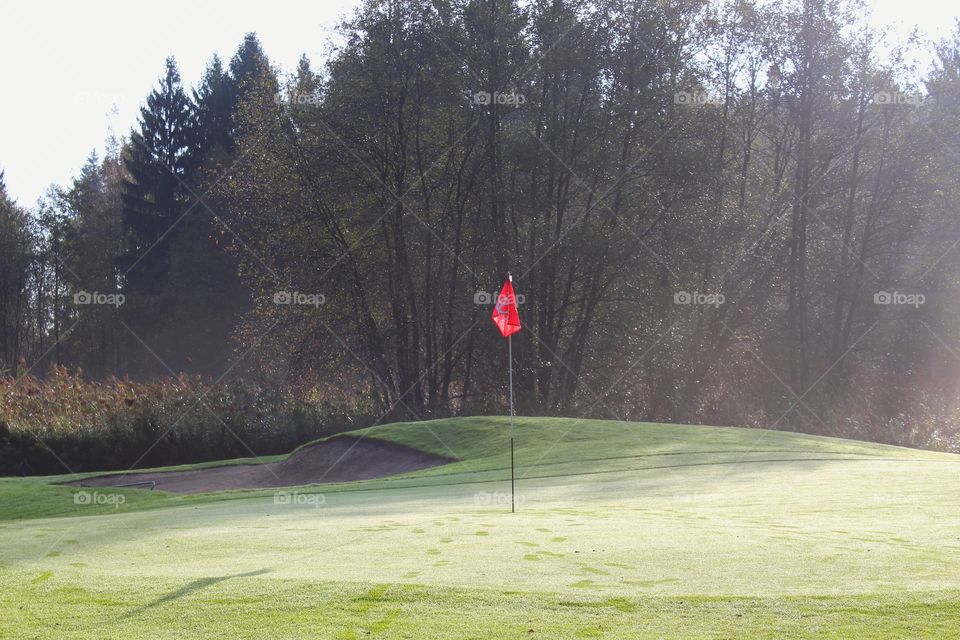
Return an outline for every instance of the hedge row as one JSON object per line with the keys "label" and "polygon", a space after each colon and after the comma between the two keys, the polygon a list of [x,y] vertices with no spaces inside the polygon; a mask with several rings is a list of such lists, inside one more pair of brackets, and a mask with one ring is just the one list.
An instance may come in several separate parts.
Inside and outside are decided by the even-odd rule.
{"label": "hedge row", "polygon": [[307,401],[290,392],[237,381],[215,385],[196,376],[182,376],[149,383],[115,379],[92,383],[62,368],[54,368],[45,379],[28,376],[0,378],[0,475],[26,475],[152,467],[286,452],[311,439],[364,426],[367,422],[325,403]]}

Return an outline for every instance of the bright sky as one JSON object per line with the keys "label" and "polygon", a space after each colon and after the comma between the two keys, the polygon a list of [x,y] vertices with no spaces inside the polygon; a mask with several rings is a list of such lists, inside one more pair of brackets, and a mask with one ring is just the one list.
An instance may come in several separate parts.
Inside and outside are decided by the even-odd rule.
{"label": "bright sky", "polygon": [[[322,65],[335,25],[361,3],[357,0],[243,2],[216,0],[176,0],[140,5],[129,0],[103,0],[96,2],[33,0],[6,5],[0,28],[0,71],[5,93],[0,103],[0,170],[5,170],[9,192],[21,205],[32,206],[50,184],[67,184],[94,148],[102,155],[105,140],[110,130],[124,137],[136,121],[140,105],[159,77],[166,55],[175,55],[185,83],[194,86],[213,53],[228,61],[247,32],[256,31],[271,61],[287,71],[293,71],[301,53],[306,53],[317,69]],[[948,35],[960,10],[958,3],[941,0],[868,0],[876,27],[892,27],[894,38],[901,41],[915,25],[935,39]]]}

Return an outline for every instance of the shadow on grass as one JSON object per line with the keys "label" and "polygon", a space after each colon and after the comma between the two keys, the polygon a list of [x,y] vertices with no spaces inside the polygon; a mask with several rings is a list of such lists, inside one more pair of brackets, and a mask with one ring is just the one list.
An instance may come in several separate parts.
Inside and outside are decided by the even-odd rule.
{"label": "shadow on grass", "polygon": [[198,578],[171,592],[123,615],[122,618],[129,618],[134,617],[151,609],[194,593],[230,579],[246,577],[252,577],[269,573],[270,569],[262,569],[233,575]]}

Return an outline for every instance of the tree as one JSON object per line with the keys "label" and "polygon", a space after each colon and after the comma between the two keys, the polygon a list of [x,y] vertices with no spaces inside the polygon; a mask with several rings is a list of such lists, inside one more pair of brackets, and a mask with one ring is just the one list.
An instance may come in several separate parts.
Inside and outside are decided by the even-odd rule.
{"label": "tree", "polygon": [[[108,156],[101,161],[92,153],[69,189],[59,189],[52,205],[63,225],[63,246],[55,259],[63,264],[62,274],[67,286],[66,307],[70,312],[63,315],[72,327],[67,345],[65,360],[98,378],[117,374],[122,366],[120,350],[125,331],[119,321],[120,310],[116,305],[76,304],[73,295],[82,293],[110,295],[119,293],[120,275],[118,264],[123,248],[122,237],[121,181],[119,150],[115,142],[108,141]],[[58,237],[51,222],[47,224],[50,238]]]}
{"label": "tree", "polygon": [[31,314],[31,297],[30,274],[35,251],[36,238],[27,213],[14,202],[8,194],[3,172],[0,172],[0,372],[15,372],[19,362],[25,362],[31,351],[31,339],[37,335],[30,336]]}
{"label": "tree", "polygon": [[196,125],[198,132],[198,143],[201,160],[207,156],[221,160],[235,149],[232,137],[232,119],[235,102],[232,79],[224,69],[219,57],[215,55],[207,66],[199,86],[193,93],[193,101],[196,106]]}
{"label": "tree", "polygon": [[129,303],[124,309],[127,323],[141,339],[147,339],[156,331],[167,310],[176,303],[176,293],[165,287],[170,261],[171,240],[178,235],[178,225],[184,215],[190,211],[192,194],[188,186],[192,181],[198,146],[198,137],[194,119],[194,106],[184,90],[174,59],[169,57],[159,85],[148,97],[139,121],[123,154],[124,168],[128,176],[124,184],[122,203],[127,246],[120,260],[123,289]]}

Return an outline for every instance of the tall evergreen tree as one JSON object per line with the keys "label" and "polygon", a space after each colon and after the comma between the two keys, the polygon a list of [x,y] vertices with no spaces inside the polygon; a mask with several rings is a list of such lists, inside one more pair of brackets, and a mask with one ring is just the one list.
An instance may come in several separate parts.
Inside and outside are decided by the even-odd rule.
{"label": "tall evergreen tree", "polygon": [[186,209],[189,199],[189,190],[184,186],[192,179],[197,139],[193,118],[194,106],[182,87],[180,75],[173,57],[166,59],[166,70],[158,88],[148,96],[146,106],[142,107],[138,130],[132,131],[130,143],[124,154],[124,164],[130,178],[125,183],[123,196],[124,220],[130,231],[130,243],[126,257],[127,281],[131,287],[151,290],[163,268],[163,257],[167,251],[157,243],[171,228]]}
{"label": "tall evergreen tree", "polygon": [[123,218],[127,233],[127,246],[120,263],[124,281],[124,291],[130,303],[125,309],[128,324],[143,338],[154,332],[163,307],[169,304],[175,294],[164,287],[169,260],[171,242],[176,236],[178,222],[190,207],[191,193],[187,186],[192,180],[196,164],[197,130],[194,121],[194,105],[182,87],[180,75],[173,57],[169,57],[159,85],[148,97],[139,121],[123,154],[124,166],[128,175],[123,188]]}
{"label": "tall evergreen tree", "polygon": [[234,88],[236,100],[242,96],[252,82],[269,71],[269,62],[255,33],[251,32],[246,34],[243,41],[230,62],[230,73]]}
{"label": "tall evergreen tree", "polygon": [[234,94],[232,81],[219,57],[215,55],[207,66],[199,86],[193,93],[193,99],[196,105],[196,117],[202,156],[219,158],[233,151],[234,145],[231,137],[232,113],[234,106]]}
{"label": "tall evergreen tree", "polygon": [[4,180],[4,174],[0,171],[0,373],[14,371],[18,360],[26,355],[29,344],[25,329],[29,305],[29,291],[28,284],[30,263],[34,247],[34,239],[31,233],[27,214],[9,197]]}
{"label": "tall evergreen tree", "polygon": [[149,333],[151,349],[169,368],[219,374],[228,366],[231,337],[240,318],[247,309],[249,296],[238,275],[236,256],[229,254],[226,247],[236,239],[218,216],[219,204],[210,190],[220,179],[236,157],[234,138],[236,113],[246,94],[263,80],[276,85],[269,64],[255,35],[247,35],[231,61],[229,74],[218,57],[212,59],[193,95],[192,117],[195,135],[185,126],[182,141],[187,148],[181,156],[182,179],[190,188],[189,215],[184,216],[165,243],[162,270],[155,281],[163,287],[156,304],[162,305],[163,314],[152,313],[153,324]]}
{"label": "tall evergreen tree", "polygon": [[[119,285],[118,260],[122,246],[117,240],[121,226],[121,210],[118,196],[119,186],[115,167],[118,161],[116,149],[108,150],[108,156],[102,161],[92,153],[69,189],[58,191],[56,206],[64,223],[64,249],[59,257],[66,266],[64,276],[74,294],[81,291],[115,294]],[[119,308],[107,305],[72,305],[68,297],[67,306],[72,313],[71,331],[66,360],[98,378],[117,373],[120,367],[118,338],[122,336],[123,328],[118,322]]]}
{"label": "tall evergreen tree", "polygon": [[213,159],[222,164],[227,163],[235,150],[235,132],[236,111],[240,103],[253,85],[263,76],[271,74],[269,62],[254,32],[248,33],[229,63],[229,69],[225,69],[219,56],[214,56],[205,71],[199,86],[193,93],[193,100],[196,106],[196,123],[200,150],[198,161],[202,163]]}

